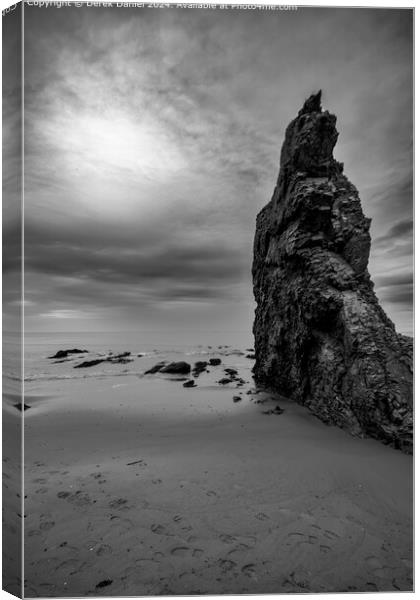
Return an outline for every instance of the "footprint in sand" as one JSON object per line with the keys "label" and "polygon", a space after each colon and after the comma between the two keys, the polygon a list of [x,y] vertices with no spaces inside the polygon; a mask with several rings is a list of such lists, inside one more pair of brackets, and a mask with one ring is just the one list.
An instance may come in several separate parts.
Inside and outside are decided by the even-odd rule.
{"label": "footprint in sand", "polygon": [[186,556],[188,553],[189,555],[190,549],[187,547],[180,546],[178,547],[174,547],[174,548],[170,550],[171,555],[176,556]]}
{"label": "footprint in sand", "polygon": [[203,555],[204,551],[205,550],[200,549],[196,548],[198,549],[194,549],[192,555],[195,558],[197,558]]}
{"label": "footprint in sand", "polygon": [[211,490],[207,491],[206,494],[208,496],[212,496],[217,497],[218,495],[215,491]]}
{"label": "footprint in sand", "polygon": [[303,541],[303,539],[305,536],[305,535],[299,532],[291,532],[286,536],[296,541]]}
{"label": "footprint in sand", "polygon": [[99,545],[95,551],[95,552],[97,556],[101,556],[106,555],[112,553],[112,548],[110,545],[106,544],[102,544],[100,545]]}
{"label": "footprint in sand", "polygon": [[324,530],[324,535],[329,539],[338,539],[340,536],[334,532],[330,530]]}
{"label": "footprint in sand", "polygon": [[255,565],[253,564],[248,564],[244,566],[243,566],[241,570],[242,573],[247,576],[251,578],[256,579],[257,578],[256,574]]}
{"label": "footprint in sand", "polygon": [[178,515],[176,515],[173,517],[173,521],[176,522],[180,522],[182,520],[182,516]]}
{"label": "footprint in sand", "polygon": [[167,529],[162,525],[160,524],[152,524],[151,529],[152,532],[158,535],[173,536],[174,534],[169,533]]}
{"label": "footprint in sand", "polygon": [[123,507],[126,508],[128,507],[124,506],[127,504],[128,500],[124,498],[119,498],[109,502],[109,504],[108,504],[110,508],[118,509]]}
{"label": "footprint in sand", "polygon": [[39,530],[30,530],[30,532],[29,530],[27,534],[28,536],[29,537],[42,535],[41,534]]}
{"label": "footprint in sand", "polygon": [[398,584],[396,578],[393,578],[392,583],[392,585],[396,590],[401,591],[401,587]]}
{"label": "footprint in sand", "polygon": [[116,529],[120,529],[125,532],[126,531],[131,530],[133,527],[133,523],[130,519],[124,518],[122,518],[117,515],[113,515],[108,519],[111,521],[111,525],[114,530]]}
{"label": "footprint in sand", "polygon": [[90,496],[86,493],[79,490],[73,493],[67,492],[59,492],[57,495],[59,498],[64,499],[76,506],[81,507],[85,506],[90,505],[97,501],[92,500]]}
{"label": "footprint in sand", "polygon": [[370,591],[377,592],[378,590],[378,588],[376,584],[372,582],[366,582],[366,591]]}
{"label": "footprint in sand", "polygon": [[102,475],[100,472],[95,472],[97,473],[92,473],[89,475],[95,479],[101,479]]}
{"label": "footprint in sand", "polygon": [[63,492],[58,492],[57,495],[58,498],[66,498],[70,496],[71,495],[70,492],[62,491]]}
{"label": "footprint in sand", "polygon": [[240,543],[232,550],[228,552],[227,556],[232,557],[230,558],[235,558],[239,560],[241,556],[242,556],[252,548],[246,544]]}
{"label": "footprint in sand", "polygon": [[320,545],[320,551],[323,553],[327,553],[331,551],[331,548],[329,546],[325,545]]}
{"label": "footprint in sand", "polygon": [[152,484],[161,484],[162,482],[162,480],[160,479],[153,479],[152,482]]}
{"label": "footprint in sand", "polygon": [[309,583],[301,576],[303,575],[296,574],[294,570],[293,572],[289,574],[289,577],[284,579],[283,584],[285,585],[289,585],[303,589],[308,590]]}
{"label": "footprint in sand", "polygon": [[73,575],[79,572],[83,567],[86,563],[80,560],[76,559],[68,559],[59,564],[55,569],[55,571],[65,571],[69,575]]}
{"label": "footprint in sand", "polygon": [[40,488],[35,491],[35,494],[44,494],[48,492],[48,488]]}
{"label": "footprint in sand", "polygon": [[271,518],[264,513],[260,512],[255,515],[255,519],[256,518],[262,521],[268,520]]}
{"label": "footprint in sand", "polygon": [[218,562],[218,566],[225,572],[231,571],[233,569],[237,566],[237,563],[231,560],[223,559],[219,559]]}
{"label": "footprint in sand", "polygon": [[49,481],[45,478],[37,478],[33,480],[32,479],[32,483],[46,484]]}
{"label": "footprint in sand", "polygon": [[219,538],[223,543],[230,544],[234,543],[238,540],[235,537],[228,534],[223,534],[219,536]]}
{"label": "footprint in sand", "polygon": [[51,520],[45,520],[40,523],[40,530],[45,531],[47,531],[51,529],[55,526],[55,521]]}

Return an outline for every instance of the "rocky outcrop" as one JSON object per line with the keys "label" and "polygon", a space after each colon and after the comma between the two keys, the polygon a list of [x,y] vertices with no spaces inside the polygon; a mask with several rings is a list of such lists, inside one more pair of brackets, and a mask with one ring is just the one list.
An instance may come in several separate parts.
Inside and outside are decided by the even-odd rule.
{"label": "rocky outcrop", "polygon": [[258,215],[254,248],[253,281],[257,306],[254,327],[256,362],[254,371],[257,382],[306,406],[323,421],[340,426],[359,436],[372,436],[407,452],[412,452],[412,339],[399,334],[378,303],[367,268],[370,250],[370,220],[364,216],[357,190],[343,174],[343,165],[334,159],[333,150],[337,140],[336,117],[321,108],[321,91],[308,99],[296,117],[287,128],[281,153],[280,172],[272,199]]}
{"label": "rocky outcrop", "polygon": [[98,365],[102,363],[109,362],[113,364],[125,364],[133,362],[133,358],[128,358],[131,356],[131,352],[127,351],[120,354],[113,355],[113,354],[104,358],[100,358],[86,361],[74,366],[73,368],[87,368]]}

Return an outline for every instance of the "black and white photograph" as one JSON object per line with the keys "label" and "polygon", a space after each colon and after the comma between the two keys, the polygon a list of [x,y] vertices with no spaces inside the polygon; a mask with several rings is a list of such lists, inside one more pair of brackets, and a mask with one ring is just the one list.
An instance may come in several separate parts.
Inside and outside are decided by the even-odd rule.
{"label": "black and white photograph", "polygon": [[378,7],[27,1],[3,9],[3,589],[20,598],[52,598],[413,592],[413,7]]}

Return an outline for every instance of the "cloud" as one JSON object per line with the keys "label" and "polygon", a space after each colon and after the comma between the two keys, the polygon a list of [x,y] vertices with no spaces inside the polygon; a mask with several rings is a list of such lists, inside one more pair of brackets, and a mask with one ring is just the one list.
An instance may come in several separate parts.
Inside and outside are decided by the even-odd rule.
{"label": "cloud", "polygon": [[412,285],[413,281],[413,275],[412,270],[404,273],[398,272],[391,275],[384,275],[376,277],[376,282],[379,287],[396,287],[403,286]]}
{"label": "cloud", "polygon": [[[392,278],[394,273],[411,271],[412,169],[411,110],[412,56],[411,11],[355,9],[300,9],[294,12],[170,10],[83,8],[26,7],[25,168],[26,291],[30,300],[38,304],[28,307],[36,320],[38,305],[44,305],[43,314],[99,314],[107,321],[153,305],[207,306],[214,316],[227,309],[224,303],[253,305],[250,271],[256,213],[269,201],[277,176],[281,142],[288,122],[294,117],[310,91],[323,87],[325,107],[337,114],[340,135],[336,150],[337,159],[345,162],[345,171],[360,191],[365,212],[371,217],[373,242],[370,266],[379,296],[397,299],[397,293],[387,293],[386,276],[392,289],[406,284]],[[18,262],[6,261],[10,274],[19,268]],[[398,302],[408,305],[409,297],[401,291]],[[13,84],[4,91],[13,99]]]}
{"label": "cloud", "polygon": [[39,313],[41,318],[66,319],[90,319],[95,317],[95,315],[91,313],[87,313],[79,310],[62,309],[58,310],[53,310],[43,313]]}
{"label": "cloud", "polygon": [[396,239],[398,240],[402,238],[405,241],[411,242],[412,238],[413,230],[413,219],[406,219],[397,223],[390,228],[386,234],[375,239],[375,245],[380,245],[378,244],[385,245],[392,244]]}
{"label": "cloud", "polygon": [[31,271],[39,271],[46,274],[80,278],[86,281],[97,280],[111,284],[130,283],[149,283],[155,280],[180,283],[194,281],[209,285],[215,280],[224,285],[241,280],[246,266],[244,258],[237,250],[224,246],[211,247],[204,242],[193,246],[187,245],[177,246],[169,243],[162,247],[150,248],[146,246],[134,248],[87,249],[81,246],[69,246],[59,245],[55,246],[41,245],[31,249],[25,261],[26,268]]}
{"label": "cloud", "polygon": [[413,286],[411,285],[395,286],[394,285],[383,288],[380,293],[382,301],[393,304],[403,304],[407,306],[412,305],[413,299]]}

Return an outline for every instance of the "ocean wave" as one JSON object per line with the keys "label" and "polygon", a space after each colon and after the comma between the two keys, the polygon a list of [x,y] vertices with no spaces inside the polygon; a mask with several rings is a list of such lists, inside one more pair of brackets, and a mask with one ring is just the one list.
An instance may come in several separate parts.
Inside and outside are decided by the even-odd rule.
{"label": "ocean wave", "polygon": [[30,375],[24,378],[24,382],[43,381],[58,381],[63,380],[100,379],[128,376],[135,376],[140,377],[144,375],[144,371],[137,371],[133,371],[113,372],[92,372],[80,374],[61,374],[39,373]]}
{"label": "ocean wave", "polygon": [[3,371],[2,375],[3,379],[9,380],[12,381],[16,381],[21,382],[22,380],[22,376],[18,374],[9,372],[10,373],[6,372]]}

